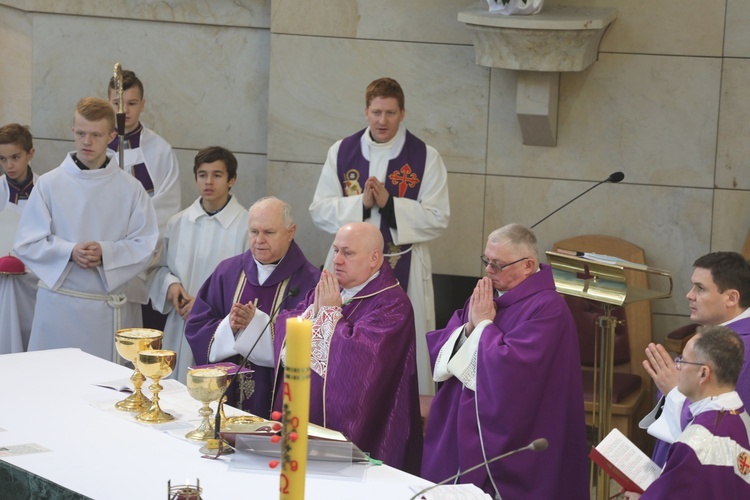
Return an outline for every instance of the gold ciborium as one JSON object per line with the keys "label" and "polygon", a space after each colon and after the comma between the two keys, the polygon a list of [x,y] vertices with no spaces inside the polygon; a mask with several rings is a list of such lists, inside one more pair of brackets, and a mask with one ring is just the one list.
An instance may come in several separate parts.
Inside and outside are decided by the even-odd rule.
{"label": "gold ciborium", "polygon": [[203,406],[198,413],[204,418],[200,426],[184,435],[188,439],[196,441],[205,441],[215,436],[214,427],[210,417],[213,413],[209,406],[210,402],[218,400],[222,395],[229,381],[226,370],[215,368],[193,368],[188,370],[187,375],[187,386],[189,394],[195,399],[202,402]]}
{"label": "gold ciborium", "polygon": [[176,355],[175,351],[165,350],[146,350],[138,352],[136,359],[136,364],[141,373],[154,382],[148,387],[152,392],[152,404],[148,410],[139,414],[135,417],[138,421],[146,423],[161,423],[173,420],[173,416],[163,411],[159,406],[159,392],[164,388],[158,383],[161,379],[171,374],[174,368],[176,361]]}
{"label": "gold ciborium", "polygon": [[135,361],[138,352],[151,349],[161,349],[163,332],[159,330],[140,328],[119,329],[115,334],[115,345],[120,356],[134,364],[135,369],[133,374],[130,378],[134,387],[133,393],[125,399],[115,404],[115,407],[119,410],[131,412],[142,412],[148,409],[152,402],[142,393],[141,388],[145,378],[139,370]]}

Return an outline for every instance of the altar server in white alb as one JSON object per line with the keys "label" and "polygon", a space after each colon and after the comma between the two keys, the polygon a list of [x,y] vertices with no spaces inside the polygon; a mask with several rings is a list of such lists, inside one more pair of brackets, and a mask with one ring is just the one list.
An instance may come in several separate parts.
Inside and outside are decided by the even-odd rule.
{"label": "altar server in white alb", "polygon": [[15,241],[14,249],[22,260],[40,279],[29,350],[75,347],[102,358],[113,360],[117,358],[114,348],[114,332],[121,326],[120,317],[126,301],[125,288],[128,281],[145,269],[152,258],[158,239],[156,215],[149,197],[138,181],[121,170],[108,153],[107,145],[115,135],[115,115],[108,101],[87,96],[79,101],[74,117],[73,131],[77,150],[68,154],[60,166],[40,177],[25,207]]}
{"label": "altar server in white alb", "polygon": [[[398,82],[390,78],[380,78],[369,84],[365,96],[365,115],[368,127],[336,143],[330,148],[309,210],[316,226],[330,233],[336,233],[338,229],[348,223],[366,221],[379,227],[385,242],[384,255],[411,301],[414,311],[417,336],[417,356],[420,394],[432,394],[434,390],[424,334],[435,329],[434,301],[430,256],[426,243],[440,236],[447,227],[450,215],[447,172],[439,153],[400,125],[405,117],[404,94]],[[333,253],[331,249],[325,268],[332,269]]]}
{"label": "altar server in white alb", "polygon": [[[181,193],[179,179],[179,166],[171,145],[152,130],[141,125],[140,116],[145,106],[144,88],[142,82],[133,71],[122,70],[123,112],[125,113],[124,170],[138,180],[150,196],[156,213],[160,236],[164,236],[164,231],[170,218],[181,210]],[[141,326],[140,311],[142,304],[145,326],[156,326],[148,323],[154,321],[151,307],[145,306],[148,302],[148,293],[145,274],[141,274],[129,283],[127,292],[129,307],[137,322],[134,326]],[[119,110],[119,99],[114,78],[109,80],[108,99],[114,110]],[[116,136],[109,144],[109,149],[118,152],[120,137]],[[119,162],[119,156],[115,154],[115,161]]]}
{"label": "altar server in white alb", "polygon": [[193,171],[200,195],[192,205],[169,220],[163,240],[159,266],[151,272],[148,279],[150,300],[156,310],[169,315],[164,328],[163,348],[178,352],[177,363],[172,375],[183,383],[186,378],[187,368],[193,364],[192,350],[184,336],[184,326],[199,289],[221,261],[245,252],[249,247],[248,226],[248,212],[229,191],[237,179],[237,159],[229,150],[216,146],[200,149],[195,158]]}
{"label": "altar server in white alb", "polygon": [[[28,128],[17,123],[12,123],[0,127],[0,168],[3,174],[0,179],[0,260],[9,254],[16,234],[20,216],[39,176],[32,171],[30,163],[34,155],[33,138]],[[38,278],[32,273],[18,274],[4,274],[0,271],[0,354],[22,352],[27,349],[36,298]]]}

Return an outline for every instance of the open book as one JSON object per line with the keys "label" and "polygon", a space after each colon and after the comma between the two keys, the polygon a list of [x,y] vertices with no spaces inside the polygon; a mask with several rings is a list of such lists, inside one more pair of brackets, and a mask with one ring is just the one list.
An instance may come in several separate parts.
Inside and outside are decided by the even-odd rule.
{"label": "open book", "polygon": [[627,491],[642,493],[661,473],[661,468],[646,455],[633,443],[617,429],[613,429],[596,447],[592,447],[589,457]]}

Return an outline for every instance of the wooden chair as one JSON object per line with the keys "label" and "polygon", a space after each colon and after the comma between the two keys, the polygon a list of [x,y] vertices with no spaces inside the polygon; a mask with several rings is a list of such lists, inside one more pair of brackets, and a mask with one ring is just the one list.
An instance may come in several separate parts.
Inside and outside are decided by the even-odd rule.
{"label": "wooden chair", "polygon": [[[648,343],[652,341],[651,306],[650,301],[640,301],[615,309],[612,314],[624,320],[624,324],[618,326],[615,332],[615,357],[612,410],[612,425],[641,447],[644,451],[648,451],[650,441],[645,433],[637,425],[641,418],[647,414],[652,404],[652,381],[642,365]],[[574,315],[579,332],[579,341],[581,346],[582,374],[584,381],[584,401],[587,425],[593,425],[593,415],[594,405],[592,401],[593,373],[593,336],[599,334],[596,318],[604,313],[594,303],[577,297],[564,296]],[[559,241],[552,246],[554,250],[563,249],[604,254],[637,263],[645,263],[645,253],[640,247],[619,238],[601,235],[583,235]],[[627,271],[627,278],[630,285],[648,289],[648,279],[645,272]]]}

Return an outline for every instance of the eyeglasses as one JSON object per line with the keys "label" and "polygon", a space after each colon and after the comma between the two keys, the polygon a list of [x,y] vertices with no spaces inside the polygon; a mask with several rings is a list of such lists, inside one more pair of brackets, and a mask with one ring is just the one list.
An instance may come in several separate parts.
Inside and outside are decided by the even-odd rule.
{"label": "eyeglasses", "polygon": [[486,256],[482,255],[480,258],[485,267],[489,266],[493,270],[497,272],[502,272],[503,269],[507,267],[522,261],[530,258],[524,257],[504,265],[500,265],[490,261]]}
{"label": "eyeglasses", "polygon": [[674,358],[675,366],[676,370],[681,370],[682,366],[682,365],[687,364],[700,366],[704,366],[705,364],[706,363],[702,363],[685,361],[684,360],[682,355],[680,355]]}

